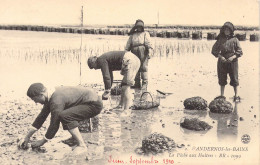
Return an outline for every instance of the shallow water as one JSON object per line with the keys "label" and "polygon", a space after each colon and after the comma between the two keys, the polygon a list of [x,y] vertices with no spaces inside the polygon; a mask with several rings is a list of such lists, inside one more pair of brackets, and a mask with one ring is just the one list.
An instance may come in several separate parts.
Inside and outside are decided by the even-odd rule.
{"label": "shallow water", "polygon": [[[184,109],[183,102],[187,97],[200,96],[209,102],[220,93],[217,81],[216,64],[218,60],[209,53],[214,41],[203,40],[199,41],[152,38],[153,44],[157,46],[157,51],[150,60],[149,67],[149,85],[148,90],[155,94],[157,89],[174,94],[161,98],[161,107],[147,111],[132,111],[131,116],[124,118],[120,117],[120,110],[112,111],[111,114],[103,113],[99,115],[98,131],[82,134],[88,147],[88,153],[89,161],[86,161],[84,156],[77,157],[70,155],[71,148],[60,141],[69,137],[68,133],[60,129],[55,139],[45,145],[47,153],[36,153],[32,151],[23,151],[17,150],[15,141],[17,137],[25,134],[28,126],[39,111],[41,105],[36,105],[26,97],[25,93],[30,84],[36,82],[42,82],[48,86],[69,85],[88,84],[98,83],[99,94],[102,94],[102,76],[99,70],[89,70],[85,61],[88,56],[102,53],[111,50],[122,50],[128,37],[124,36],[84,35],[83,39],[82,72],[81,78],[79,73],[80,69],[77,56],[72,50],[78,50],[80,45],[80,34],[70,34],[35,32],[0,31],[0,66],[1,81],[0,86],[0,102],[2,117],[0,129],[1,135],[1,152],[0,162],[9,164],[114,164],[108,162],[110,156],[119,159],[128,160],[131,156],[138,158],[134,151],[137,147],[141,147],[143,138],[154,132],[159,132],[173,139],[177,144],[184,144],[185,148],[177,148],[176,152],[192,151],[193,147],[204,146],[245,146],[241,141],[241,136],[248,133],[253,141],[248,146],[254,151],[259,144],[259,135],[258,131],[259,125],[259,53],[258,43],[246,41],[240,42],[244,53],[243,57],[239,59],[239,75],[240,79],[239,94],[242,98],[242,102],[237,104],[232,103],[233,90],[231,86],[226,86],[225,95],[234,107],[233,113],[227,115],[213,114],[208,111],[190,111]],[[206,132],[196,132],[181,128],[179,122],[185,116],[195,117],[209,123],[213,128]],[[118,103],[119,98],[113,96],[111,101],[104,101],[105,109],[115,107]],[[47,56],[41,56],[41,54],[51,51],[55,52],[59,50],[67,50],[64,55],[60,54],[56,57],[49,56],[56,53],[51,53]],[[43,129],[35,135],[39,140],[44,133],[50,121],[46,121]],[[243,157],[239,162],[249,159],[255,160],[254,155]],[[185,162],[184,158],[175,158],[176,162]],[[120,73],[115,73],[115,79],[121,79]],[[158,50],[166,50],[166,52],[158,52]],[[196,51],[190,51],[193,46]],[[158,160],[164,156],[157,156]],[[138,91],[131,90],[133,94]],[[183,48],[177,49],[176,45]],[[26,53],[31,55],[26,58]],[[47,57],[48,61],[42,59]],[[171,48],[166,49],[166,45]],[[204,163],[211,160],[207,159]]]}

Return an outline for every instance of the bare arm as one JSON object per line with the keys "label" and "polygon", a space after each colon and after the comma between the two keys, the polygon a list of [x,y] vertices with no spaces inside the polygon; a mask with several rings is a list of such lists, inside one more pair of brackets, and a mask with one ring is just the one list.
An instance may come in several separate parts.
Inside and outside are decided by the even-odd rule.
{"label": "bare arm", "polygon": [[28,144],[32,135],[40,128],[45,121],[48,116],[50,112],[49,108],[47,104],[45,104],[43,108],[34,121],[32,125],[29,129],[27,134],[26,135],[23,140],[20,141],[18,145],[19,147],[24,149],[28,148]]}
{"label": "bare arm", "polygon": [[29,141],[31,136],[36,132],[37,132],[37,129],[33,127],[31,128],[30,128],[26,136],[25,135],[25,140]]}
{"label": "bare arm", "polygon": [[27,135],[23,138],[25,139],[21,139],[18,143],[18,147],[19,147],[23,149],[27,149],[28,148],[28,144],[30,140],[30,137],[38,130],[36,128],[32,127],[30,128],[29,129]]}

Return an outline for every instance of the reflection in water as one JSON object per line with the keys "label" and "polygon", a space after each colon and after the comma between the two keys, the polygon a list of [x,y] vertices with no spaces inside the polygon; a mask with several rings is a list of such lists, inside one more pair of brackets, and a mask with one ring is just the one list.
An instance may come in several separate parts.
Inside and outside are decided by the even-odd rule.
{"label": "reflection in water", "polygon": [[105,152],[115,150],[117,150],[122,146],[120,137],[121,135],[121,122],[119,118],[118,114],[114,113],[107,115],[104,114],[102,118],[103,120],[102,131],[104,138],[104,140]]}
{"label": "reflection in water", "polygon": [[[186,116],[186,117],[189,116],[191,116],[187,118],[204,118],[206,117],[208,113],[207,110],[190,110],[184,109],[183,112]],[[204,131],[197,131],[191,130],[184,128],[180,127],[180,131],[184,133],[184,134],[188,134],[188,135],[190,134],[191,136],[195,134],[195,133],[198,134],[205,134],[209,131],[208,130]],[[183,116],[180,120],[180,123],[184,118]]]}
{"label": "reflection in water", "polygon": [[[97,132],[93,132],[89,134],[86,140],[87,142],[91,139],[96,142],[103,147],[103,152],[104,156],[117,155],[120,153],[133,153],[136,148],[141,146],[142,139],[151,133],[151,124],[154,118],[154,110],[133,110],[130,116],[126,117],[120,117],[122,110],[113,110],[108,114],[103,113],[99,115],[99,128]],[[97,146],[89,145],[93,153],[97,154],[97,149],[98,145]],[[97,160],[97,155],[92,156]],[[99,150],[102,151],[102,149]]]}
{"label": "reflection in water", "polygon": [[132,115],[131,113],[131,116],[127,117],[121,118],[121,131],[120,129],[121,136],[120,136],[122,144],[122,150],[124,153],[129,152],[131,151],[131,147],[132,145],[130,140],[131,138],[130,139],[131,123],[131,119],[130,119]]}
{"label": "reflection in water", "polygon": [[[131,139],[133,147],[141,147],[142,143],[141,143],[144,138],[144,137],[148,136],[151,132],[151,121],[153,114],[153,112],[151,111],[147,111],[145,110],[141,111],[139,110],[134,112],[135,116],[135,118],[131,118],[131,127],[135,130],[130,132],[131,136]],[[142,114],[142,115],[139,114],[143,113]]]}
{"label": "reflection in water", "polygon": [[217,136],[219,141],[227,141],[231,142],[231,141],[235,142],[237,138],[238,128],[238,120],[237,107],[237,103],[235,103],[234,107],[234,111],[230,114],[220,114],[209,112],[209,116],[214,120],[217,120]]}
{"label": "reflection in water", "polygon": [[195,116],[202,117],[206,117],[207,115],[207,111],[205,110],[187,110],[185,109],[183,110],[184,114]]}

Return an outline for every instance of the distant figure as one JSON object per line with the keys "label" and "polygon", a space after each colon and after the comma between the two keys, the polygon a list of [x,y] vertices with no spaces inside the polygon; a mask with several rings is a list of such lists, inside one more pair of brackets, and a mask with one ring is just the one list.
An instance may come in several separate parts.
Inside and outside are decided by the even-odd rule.
{"label": "distant figure", "polygon": [[234,96],[234,101],[240,101],[240,98],[237,93],[237,86],[239,85],[238,76],[238,58],[242,56],[243,52],[242,53],[242,49],[238,40],[234,35],[234,31],[235,29],[234,25],[230,22],[226,22],[222,27],[220,31],[220,33],[217,37],[217,41],[215,43],[212,48],[212,54],[216,57],[218,58],[217,69],[219,83],[220,87],[220,91],[221,95],[218,97],[224,97],[224,92],[225,86],[227,83],[227,74],[229,74],[230,78],[230,85],[233,86],[235,95]]}
{"label": "distant figure", "polygon": [[103,79],[105,87],[105,91],[102,96],[102,100],[107,100],[110,94],[111,87],[113,82],[113,71],[120,70],[121,70],[120,74],[124,76],[121,84],[122,88],[121,99],[119,104],[116,108],[121,108],[125,109],[121,116],[126,116],[130,114],[131,112],[129,108],[130,108],[130,86],[134,85],[135,82],[134,79],[138,70],[140,66],[140,61],[135,55],[130,52],[124,51],[111,51],[106,53],[105,53],[98,57],[95,56],[88,59],[88,65],[90,69],[101,69],[103,77]]}
{"label": "distant figure", "polygon": [[152,46],[151,42],[150,35],[149,33],[144,31],[144,23],[142,20],[138,19],[139,20],[136,20],[135,26],[132,28],[129,34],[130,36],[128,40],[126,45],[125,50],[130,51],[136,55],[140,60],[141,64],[140,68],[135,78],[135,83],[133,87],[136,88],[141,88],[141,80],[142,78],[142,90],[147,90],[148,80],[148,62],[150,58],[150,55],[152,50]]}
{"label": "distant figure", "polygon": [[19,147],[23,148],[27,148],[30,138],[42,125],[45,121],[49,114],[51,113],[51,119],[50,124],[47,131],[45,135],[42,139],[32,143],[31,146],[34,147],[38,147],[43,145],[54,137],[59,128],[61,122],[64,130],[68,130],[71,135],[77,142],[77,147],[73,151],[75,154],[82,153],[82,151],[86,151],[87,148],[78,129],[79,121],[91,118],[99,114],[103,107],[102,100],[92,88],[80,87],[58,87],[53,91],[48,90],[43,84],[39,83],[33,83],[29,88],[27,92],[27,96],[31,98],[35,103],[39,103],[43,105],[43,108],[37,117],[34,121],[28,133],[25,137],[23,141],[20,142]]}

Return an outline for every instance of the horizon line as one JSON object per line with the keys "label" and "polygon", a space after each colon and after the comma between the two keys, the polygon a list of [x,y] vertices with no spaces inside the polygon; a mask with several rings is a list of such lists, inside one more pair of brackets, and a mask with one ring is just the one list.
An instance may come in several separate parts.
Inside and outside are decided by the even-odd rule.
{"label": "horizon line", "polygon": [[[173,26],[178,26],[195,27],[221,27],[224,25],[209,25],[203,24],[205,25],[186,24],[154,24],[145,24],[145,27],[150,26],[156,27]],[[46,24],[20,24],[12,23],[14,24],[6,23],[0,24],[2,26],[7,26],[5,25],[13,26],[11,25],[20,26],[78,26],[80,27],[82,25],[78,24]],[[133,27],[135,25],[133,24],[86,24],[88,25],[83,25],[83,27],[94,26],[129,26]],[[260,26],[254,25],[235,25],[235,27],[257,27],[259,28]]]}

